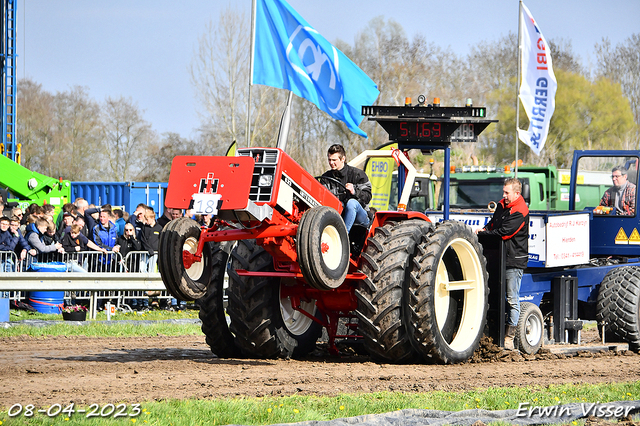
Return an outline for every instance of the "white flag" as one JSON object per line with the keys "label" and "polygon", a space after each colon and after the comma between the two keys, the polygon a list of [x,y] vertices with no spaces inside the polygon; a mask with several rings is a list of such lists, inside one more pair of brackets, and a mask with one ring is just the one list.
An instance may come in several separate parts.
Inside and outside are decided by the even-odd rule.
{"label": "white flag", "polygon": [[519,96],[530,122],[528,130],[518,129],[519,139],[529,146],[535,154],[539,155],[547,138],[551,118],[555,109],[555,95],[557,87],[557,82],[553,72],[551,56],[545,39],[527,7],[521,2],[523,12],[520,17],[523,31],[522,40],[522,80]]}

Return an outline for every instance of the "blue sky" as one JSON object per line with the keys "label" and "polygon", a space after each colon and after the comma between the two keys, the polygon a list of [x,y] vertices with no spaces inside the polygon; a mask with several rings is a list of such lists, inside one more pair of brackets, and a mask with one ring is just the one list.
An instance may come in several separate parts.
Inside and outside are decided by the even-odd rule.
{"label": "blue sky", "polygon": [[[249,17],[251,0],[187,0],[183,2],[163,0],[18,0],[17,79],[28,77],[42,84],[44,89],[51,92],[64,91],[75,85],[86,86],[92,98],[101,101],[108,97],[131,97],[144,112],[144,117],[160,133],[171,131],[191,138],[199,123],[197,112],[199,108],[189,78],[188,67],[197,45],[197,39],[209,21],[217,22],[220,11],[232,4],[246,11]],[[403,26],[409,37],[421,32],[430,41],[442,47],[449,47],[459,54],[466,54],[474,44],[493,40],[517,30],[518,0],[325,0],[289,0],[289,4],[329,41],[340,39],[352,43],[358,32],[362,31],[372,18],[379,16],[396,20]],[[581,56],[584,65],[594,65],[593,46],[607,36],[614,45],[622,42],[634,33],[640,33],[640,0],[526,0],[526,4],[547,39],[571,41],[574,51]]]}

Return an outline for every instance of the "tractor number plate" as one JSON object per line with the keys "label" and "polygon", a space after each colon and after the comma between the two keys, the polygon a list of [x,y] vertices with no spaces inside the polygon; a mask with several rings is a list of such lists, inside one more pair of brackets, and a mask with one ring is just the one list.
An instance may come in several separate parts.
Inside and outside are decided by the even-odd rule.
{"label": "tractor number plate", "polygon": [[193,201],[193,209],[195,214],[217,215],[218,211],[221,206],[222,195],[220,194],[194,193],[192,197]]}

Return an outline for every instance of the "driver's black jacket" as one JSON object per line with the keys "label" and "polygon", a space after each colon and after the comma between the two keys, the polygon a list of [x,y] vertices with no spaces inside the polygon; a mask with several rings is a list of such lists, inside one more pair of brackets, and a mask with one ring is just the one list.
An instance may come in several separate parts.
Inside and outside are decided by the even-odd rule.
{"label": "driver's black jacket", "polygon": [[372,199],[372,186],[366,173],[362,170],[345,164],[341,170],[330,170],[324,173],[323,176],[334,178],[344,184],[350,183],[354,184],[355,194],[352,194],[336,184],[329,181],[321,182],[341,201],[344,206],[350,198],[356,198],[364,209]]}

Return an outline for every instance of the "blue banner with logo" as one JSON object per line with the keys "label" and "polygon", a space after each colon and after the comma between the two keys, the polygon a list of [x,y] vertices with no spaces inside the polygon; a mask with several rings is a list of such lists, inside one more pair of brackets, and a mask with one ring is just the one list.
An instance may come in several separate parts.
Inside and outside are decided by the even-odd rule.
{"label": "blue banner with logo", "polygon": [[254,64],[252,83],[286,89],[312,102],[332,117],[344,122],[350,130],[366,138],[367,134],[358,127],[363,118],[361,111],[362,105],[372,105],[379,95],[377,85],[356,65],[315,30],[292,8],[283,0],[257,0],[256,16]]}

